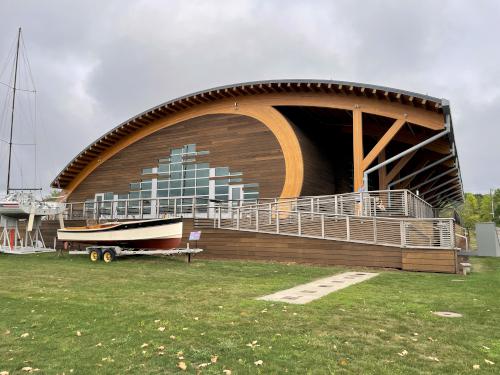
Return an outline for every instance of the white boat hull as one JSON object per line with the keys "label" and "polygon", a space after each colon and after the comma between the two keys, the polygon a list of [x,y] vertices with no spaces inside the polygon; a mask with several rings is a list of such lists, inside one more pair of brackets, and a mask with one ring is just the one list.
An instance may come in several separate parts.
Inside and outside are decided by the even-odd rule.
{"label": "white boat hull", "polygon": [[92,244],[113,245],[128,248],[143,248],[166,249],[178,247],[182,238],[182,219],[159,219],[157,220],[147,220],[128,222],[114,223],[98,228],[69,228],[59,229],[57,233],[59,241],[77,242],[88,244]]}

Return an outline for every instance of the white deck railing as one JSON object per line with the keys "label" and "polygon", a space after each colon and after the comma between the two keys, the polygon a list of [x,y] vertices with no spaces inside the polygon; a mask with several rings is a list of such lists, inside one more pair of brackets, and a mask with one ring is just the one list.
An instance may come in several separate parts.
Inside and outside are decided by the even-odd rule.
{"label": "white deck railing", "polygon": [[281,210],[299,212],[310,212],[340,215],[384,217],[401,217],[430,218],[434,217],[432,206],[408,190],[387,190],[320,196],[250,200],[243,200],[224,202],[219,202],[205,198],[193,197],[163,198],[144,198],[120,200],[76,202],[66,203],[66,208],[64,214],[65,219],[89,219],[96,220],[157,218],[167,216],[175,216],[209,218],[214,218],[217,207],[222,206],[232,209],[239,207],[255,207],[273,210]]}
{"label": "white deck railing", "polygon": [[213,223],[215,228],[225,229],[323,239],[402,247],[423,248],[455,248],[454,219],[422,218],[398,218],[367,216],[355,216],[326,213],[280,210],[276,208],[252,207],[239,207],[235,208],[217,207],[217,216]]}

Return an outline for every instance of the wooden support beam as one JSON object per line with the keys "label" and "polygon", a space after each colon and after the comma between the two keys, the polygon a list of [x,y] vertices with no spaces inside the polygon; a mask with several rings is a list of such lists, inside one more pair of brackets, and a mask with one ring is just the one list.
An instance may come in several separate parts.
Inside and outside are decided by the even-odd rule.
{"label": "wooden support beam", "polygon": [[[387,177],[387,169],[385,165],[384,166],[378,169],[379,185],[379,190],[385,190],[387,187],[386,179]],[[378,164],[382,163],[386,160],[386,156],[385,147],[384,150],[383,148],[378,156]]]}
{"label": "wooden support beam", "polygon": [[386,176],[385,183],[388,184],[397,176],[402,169],[409,161],[414,156],[417,151],[413,151],[400,159],[397,163]]}
{"label": "wooden support beam", "polygon": [[[353,151],[354,181],[354,191],[358,191],[362,187],[363,183],[363,160],[364,156],[363,147],[363,141],[362,118],[362,112],[359,108],[353,109]],[[364,187],[365,189],[368,187]]]}
{"label": "wooden support beam", "polygon": [[363,171],[367,169],[370,165],[380,153],[383,150],[399,131],[406,122],[406,120],[402,119],[397,119],[393,124],[380,139],[377,143],[363,160],[362,167]]}

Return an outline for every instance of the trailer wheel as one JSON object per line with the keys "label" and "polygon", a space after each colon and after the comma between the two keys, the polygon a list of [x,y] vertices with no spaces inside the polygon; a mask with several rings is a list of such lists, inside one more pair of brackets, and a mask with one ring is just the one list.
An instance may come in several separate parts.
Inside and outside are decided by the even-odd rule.
{"label": "trailer wheel", "polygon": [[108,249],[104,251],[102,255],[103,260],[105,263],[109,263],[115,260],[115,253],[112,249]]}
{"label": "trailer wheel", "polygon": [[89,253],[89,257],[92,262],[96,262],[100,260],[101,256],[101,254],[100,250],[96,249],[91,249]]}

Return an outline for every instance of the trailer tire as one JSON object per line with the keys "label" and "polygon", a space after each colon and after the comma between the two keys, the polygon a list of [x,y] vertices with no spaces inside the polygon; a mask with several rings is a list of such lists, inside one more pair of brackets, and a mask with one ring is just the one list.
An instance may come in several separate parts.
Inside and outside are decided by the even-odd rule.
{"label": "trailer tire", "polygon": [[114,250],[110,249],[106,249],[102,254],[102,258],[105,263],[109,263],[115,260],[116,256]]}
{"label": "trailer tire", "polygon": [[102,255],[100,250],[98,249],[91,249],[89,252],[89,258],[92,262],[96,262],[100,260]]}

